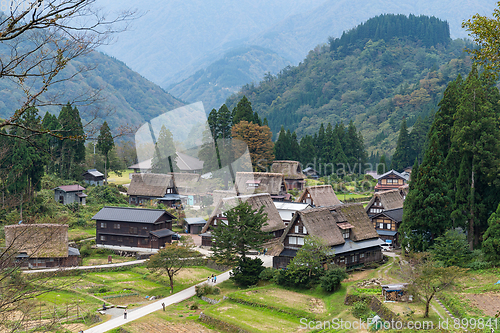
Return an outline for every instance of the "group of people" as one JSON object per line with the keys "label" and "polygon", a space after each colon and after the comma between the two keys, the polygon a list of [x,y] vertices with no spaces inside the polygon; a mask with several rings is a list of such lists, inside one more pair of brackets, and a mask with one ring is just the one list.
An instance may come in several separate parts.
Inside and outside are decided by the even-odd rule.
{"label": "group of people", "polygon": [[213,274],[207,278],[207,283],[213,282],[211,283],[216,283],[217,277],[217,276]]}

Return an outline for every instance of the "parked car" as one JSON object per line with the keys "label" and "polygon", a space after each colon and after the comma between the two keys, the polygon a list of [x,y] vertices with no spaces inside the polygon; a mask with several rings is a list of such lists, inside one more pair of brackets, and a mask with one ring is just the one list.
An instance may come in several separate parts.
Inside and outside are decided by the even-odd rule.
{"label": "parked car", "polygon": [[180,240],[181,238],[181,236],[177,233],[176,233],[172,235],[172,240]]}
{"label": "parked car", "polygon": [[381,245],[382,251],[392,251],[393,249],[392,245],[386,244],[385,245]]}

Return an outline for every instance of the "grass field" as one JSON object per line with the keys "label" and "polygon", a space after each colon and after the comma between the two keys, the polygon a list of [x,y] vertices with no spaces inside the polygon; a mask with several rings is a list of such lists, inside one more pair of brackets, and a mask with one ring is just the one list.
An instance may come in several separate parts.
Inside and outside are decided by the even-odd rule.
{"label": "grass field", "polygon": [[122,176],[118,176],[117,174],[113,172],[109,172],[108,175],[108,181],[109,183],[113,183],[119,185],[129,184],[130,182],[129,174],[135,172],[132,170],[123,170],[122,172]]}
{"label": "grass field", "polygon": [[68,240],[71,241],[76,241],[89,238],[95,238],[96,234],[96,231],[95,226],[91,228],[71,228],[68,232]]}

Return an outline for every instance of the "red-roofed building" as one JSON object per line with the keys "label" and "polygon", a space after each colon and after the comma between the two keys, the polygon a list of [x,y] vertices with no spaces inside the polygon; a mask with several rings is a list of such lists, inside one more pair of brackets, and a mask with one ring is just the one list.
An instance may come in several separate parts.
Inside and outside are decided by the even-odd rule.
{"label": "red-roofed building", "polygon": [[54,199],[58,202],[65,205],[70,204],[74,202],[84,205],[86,204],[86,199],[87,195],[83,192],[85,188],[77,184],[75,185],[65,185],[54,188]]}

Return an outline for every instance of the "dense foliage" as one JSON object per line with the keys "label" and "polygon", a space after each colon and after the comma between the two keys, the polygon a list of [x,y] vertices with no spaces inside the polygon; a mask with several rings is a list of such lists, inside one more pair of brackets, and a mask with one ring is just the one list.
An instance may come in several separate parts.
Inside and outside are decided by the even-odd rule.
{"label": "dense foliage", "polygon": [[259,258],[250,259],[252,258],[242,258],[238,260],[238,265],[232,270],[231,277],[235,283],[241,286],[246,287],[258,284],[260,274],[264,269],[262,260]]}
{"label": "dense foliage", "polygon": [[482,235],[488,227],[487,220],[497,207],[499,201],[498,194],[500,183],[499,175],[500,165],[500,129],[499,125],[500,105],[500,92],[488,75],[480,75],[475,67],[464,82],[460,76],[454,81],[450,83],[446,90],[428,136],[429,144],[417,174],[412,173],[410,191],[406,199],[403,220],[400,230],[406,235],[403,242],[410,245],[415,250],[424,250],[433,244],[435,238],[444,234],[447,229],[458,227],[467,230],[468,240],[470,248],[479,244]]}
{"label": "dense foliage", "polygon": [[[353,30],[345,33],[343,39],[351,45],[348,54],[344,53],[344,45],[331,50],[330,45],[321,46],[310,52],[306,59],[297,66],[287,67],[275,76],[269,77],[257,85],[250,84],[243,87],[240,93],[227,99],[227,106],[234,106],[243,95],[247,96],[260,116],[267,118],[272,131],[276,135],[282,127],[296,133],[298,138],[316,133],[322,123],[338,124],[342,121],[345,125],[352,120],[361,133],[370,151],[379,150],[383,153],[391,153],[396,145],[396,135],[401,121],[405,116],[409,128],[413,127],[419,116],[423,119],[434,110],[447,83],[460,73],[465,74],[470,69],[470,60],[462,56],[466,42],[462,40],[449,41],[446,23],[433,18],[386,15],[369,20],[370,29]],[[391,37],[385,33],[375,39],[377,31],[386,31],[389,26],[406,25],[414,27],[417,32],[424,23],[428,23],[422,32],[411,36]]]}

